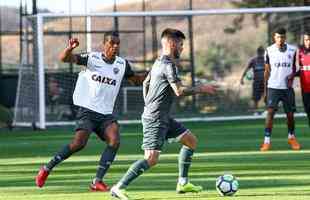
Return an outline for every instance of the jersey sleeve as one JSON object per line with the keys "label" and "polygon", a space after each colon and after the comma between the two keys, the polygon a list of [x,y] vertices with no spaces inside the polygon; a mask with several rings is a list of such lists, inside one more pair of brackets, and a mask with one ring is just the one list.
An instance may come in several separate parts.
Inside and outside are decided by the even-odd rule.
{"label": "jersey sleeve", "polygon": [[134,72],[131,67],[130,63],[126,60],[126,65],[124,77],[127,78],[134,76],[135,73]]}
{"label": "jersey sleeve", "polygon": [[178,75],[177,69],[175,64],[171,63],[170,63],[166,65],[165,75],[169,83],[176,83],[180,81],[180,79]]}
{"label": "jersey sleeve", "polygon": [[82,65],[87,66],[89,55],[88,53],[82,53],[80,54],[75,54],[77,58],[77,63],[78,65]]}
{"label": "jersey sleeve", "polygon": [[266,49],[264,57],[265,64],[270,64],[268,52]]}

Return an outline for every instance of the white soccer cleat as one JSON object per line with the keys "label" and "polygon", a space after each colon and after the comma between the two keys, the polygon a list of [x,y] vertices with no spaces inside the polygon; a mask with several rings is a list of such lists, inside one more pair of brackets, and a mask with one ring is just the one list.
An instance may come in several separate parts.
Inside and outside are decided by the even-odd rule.
{"label": "white soccer cleat", "polygon": [[117,198],[121,200],[130,200],[129,196],[127,194],[125,189],[121,189],[115,186],[115,185],[110,189],[111,195],[111,196]]}

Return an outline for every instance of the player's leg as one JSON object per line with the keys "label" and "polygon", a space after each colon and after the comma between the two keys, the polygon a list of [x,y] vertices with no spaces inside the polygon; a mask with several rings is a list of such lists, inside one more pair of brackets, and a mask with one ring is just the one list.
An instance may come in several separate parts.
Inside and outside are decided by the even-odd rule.
{"label": "player's leg", "polygon": [[193,185],[189,180],[189,176],[188,175],[192,160],[192,157],[196,148],[197,144],[197,138],[186,128],[180,123],[174,120],[175,119],[170,119],[169,128],[167,135],[168,142],[178,142],[182,144],[183,145],[181,149],[180,149],[178,161],[179,171],[178,183],[177,184],[176,191],[179,193],[194,192],[198,192],[202,191],[202,187],[200,186]]}
{"label": "player's leg", "polygon": [[159,150],[145,150],[144,157],[144,159],[137,160],[137,161],[132,164],[129,168],[126,173],[116,185],[111,188],[111,195],[122,200],[128,200],[129,198],[127,192],[126,194],[126,189],[129,184],[136,179],[146,171],[157,164],[159,158],[160,152]]}
{"label": "player's leg", "polygon": [[120,199],[125,200],[129,199],[128,195],[127,195],[125,190],[129,184],[141,175],[151,167],[157,164],[159,158],[160,152],[164,143],[165,137],[168,129],[157,120],[151,119],[142,119],[143,127],[143,142],[142,147],[144,150],[144,159],[138,160],[131,165],[125,174],[116,185],[111,188],[111,195]]}
{"label": "player's leg", "polygon": [[310,92],[306,93],[307,92],[302,92],[303,103],[304,105],[304,109],[306,113],[307,114],[309,127],[310,127]]}
{"label": "player's leg", "polygon": [[259,114],[258,109],[258,104],[260,99],[262,95],[260,88],[259,82],[258,81],[254,81],[252,87],[252,98],[254,105],[253,104],[254,115],[258,115]]}
{"label": "player's leg", "polygon": [[115,117],[110,117],[110,119],[106,119],[104,123],[103,122],[103,127],[99,130],[97,134],[99,138],[107,143],[107,145],[103,152],[102,151],[101,157],[99,162],[99,166],[97,170],[96,177],[92,182],[90,186],[91,190],[94,191],[100,191],[104,192],[109,191],[109,189],[108,185],[103,182],[103,178],[107,172],[114,160],[120,145],[120,141],[119,126],[117,122],[114,118]]}
{"label": "player's leg", "polygon": [[82,149],[86,146],[90,133],[91,133],[94,126],[93,122],[89,119],[89,115],[88,114],[89,110],[82,108],[80,108],[77,116],[76,129],[75,135],[73,139],[70,144],[64,146],[59,152],[55,154],[51,160],[39,170],[38,174],[36,177],[36,184],[38,187],[42,187],[45,183],[47,177],[54,167],[69,157],[74,153]]}
{"label": "player's leg", "polygon": [[285,113],[286,113],[287,119],[288,137],[288,143],[291,147],[294,150],[298,150],[300,149],[300,145],[297,140],[296,138],[295,131],[295,127],[294,112],[296,111],[295,100],[295,96],[293,88],[286,90],[282,100]]}
{"label": "player's leg", "polygon": [[53,168],[76,152],[77,152],[85,147],[87,143],[90,133],[89,131],[85,130],[79,130],[77,131],[76,131],[75,135],[71,143],[67,145],[64,146],[60,151],[56,153],[50,161],[40,169],[37,176],[36,177],[36,185],[39,187],[43,187],[49,174],[52,170]]}
{"label": "player's leg", "polygon": [[280,100],[280,98],[279,91],[275,89],[270,89],[269,87],[267,94],[267,113],[265,122],[264,141],[260,149],[262,151],[268,151],[271,147],[271,136],[272,132],[274,115],[278,108],[278,104]]}

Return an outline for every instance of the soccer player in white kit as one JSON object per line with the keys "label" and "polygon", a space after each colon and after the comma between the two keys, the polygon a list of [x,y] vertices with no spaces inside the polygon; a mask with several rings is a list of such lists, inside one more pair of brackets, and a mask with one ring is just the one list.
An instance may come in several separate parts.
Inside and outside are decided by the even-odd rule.
{"label": "soccer player in white kit", "polygon": [[73,104],[79,107],[74,138],[70,144],[66,145],[57,153],[53,157],[50,162],[43,166],[36,177],[36,186],[43,187],[48,176],[54,167],[72,155],[85,147],[91,133],[95,132],[100,139],[106,142],[107,145],[101,156],[96,176],[90,185],[90,190],[104,192],[109,191],[109,186],[103,182],[103,178],[114,160],[116,154],[120,144],[119,126],[116,119],[112,114],[114,106],[123,78],[127,78],[129,82],[142,85],[145,75],[136,74],[132,71],[128,61],[118,56],[120,41],[119,36],[117,32],[109,32],[105,34],[103,42],[103,52],[92,52],[85,54],[73,54],[72,51],[79,46],[79,42],[76,38],[69,40],[69,44],[59,56],[60,60],[64,62],[71,62],[80,65],[85,65],[84,69],[79,74],[76,84],[73,96]]}
{"label": "soccer player in white kit", "polygon": [[265,71],[264,75],[265,83],[267,86],[267,91],[264,92],[267,93],[267,114],[265,126],[265,134],[264,141],[260,149],[262,151],[268,151],[271,147],[271,135],[274,115],[278,108],[279,103],[281,100],[287,117],[288,137],[288,143],[293,150],[299,150],[300,146],[295,136],[295,131],[294,112],[296,111],[295,100],[295,96],[294,91],[292,87],[294,77],[296,70],[295,62],[296,52],[296,47],[286,43],[286,31],[284,28],[280,28],[275,31],[273,35],[274,43],[266,49],[265,56]]}

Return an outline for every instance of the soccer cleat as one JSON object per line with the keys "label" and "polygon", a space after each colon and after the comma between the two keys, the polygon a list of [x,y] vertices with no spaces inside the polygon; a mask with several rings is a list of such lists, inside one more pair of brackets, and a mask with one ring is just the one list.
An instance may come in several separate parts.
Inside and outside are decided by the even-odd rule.
{"label": "soccer cleat", "polygon": [[271,149],[271,144],[269,143],[263,143],[261,146],[260,151],[267,151]]}
{"label": "soccer cleat", "polygon": [[292,138],[288,139],[288,144],[291,146],[292,150],[300,150],[301,147],[296,138]]}
{"label": "soccer cleat", "polygon": [[95,183],[92,182],[90,185],[90,190],[96,192],[96,191],[103,192],[108,192],[110,189],[108,185],[101,181],[95,181]]}
{"label": "soccer cleat", "polygon": [[44,166],[42,167],[41,167],[37,175],[35,181],[36,179],[36,185],[41,188],[42,187],[43,187],[49,174],[49,172]]}
{"label": "soccer cleat", "polygon": [[188,182],[187,184],[183,185],[182,185],[178,183],[176,189],[177,193],[185,193],[192,192],[197,193],[202,191],[203,190],[202,186],[194,185]]}
{"label": "soccer cleat", "polygon": [[111,196],[117,198],[121,200],[130,200],[129,196],[127,194],[125,189],[119,189],[118,187],[114,186],[113,186],[110,191],[111,192]]}

